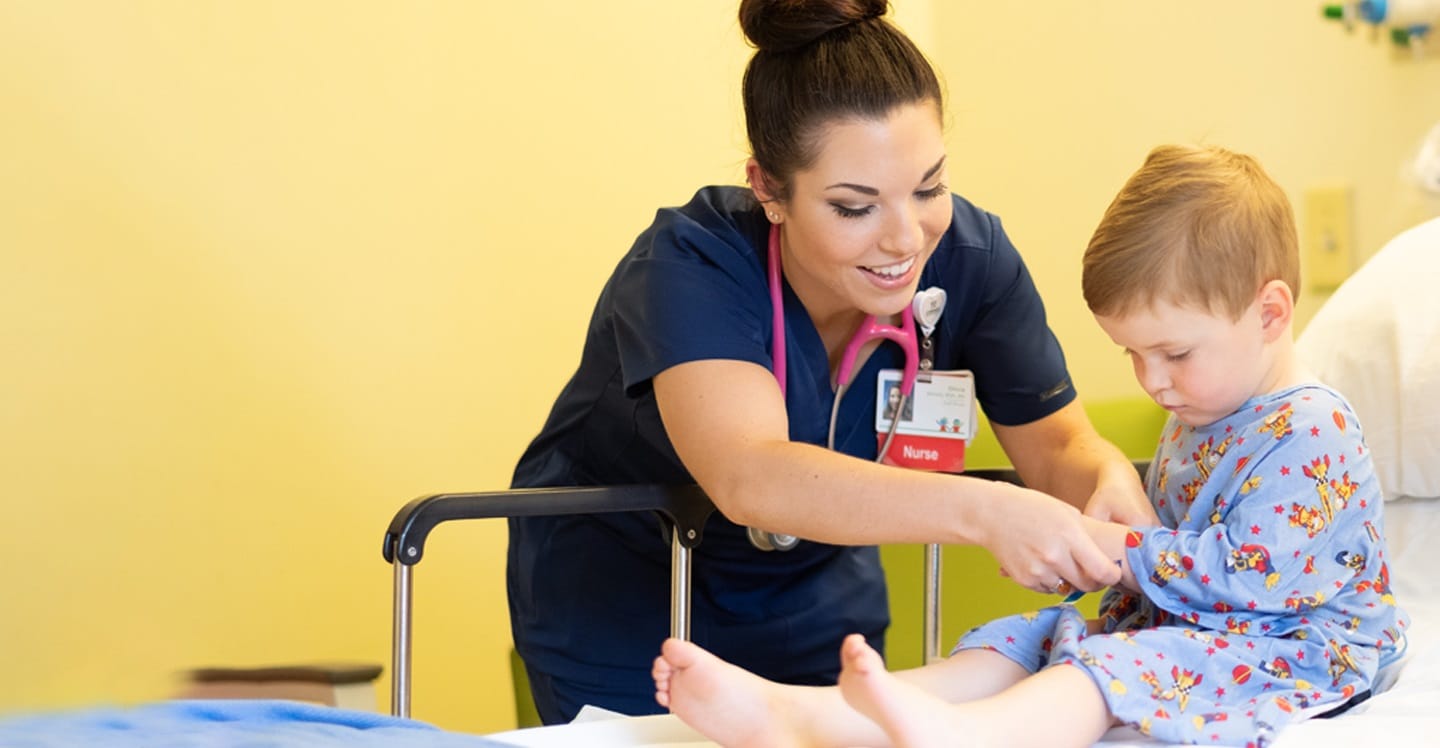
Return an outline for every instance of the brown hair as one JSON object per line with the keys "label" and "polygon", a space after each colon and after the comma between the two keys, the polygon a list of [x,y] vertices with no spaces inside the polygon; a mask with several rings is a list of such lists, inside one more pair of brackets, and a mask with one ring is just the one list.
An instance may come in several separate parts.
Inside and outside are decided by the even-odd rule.
{"label": "brown hair", "polygon": [[1093,314],[1108,316],[1130,313],[1159,301],[1196,308],[1238,319],[1252,304],[1259,289],[1274,279],[1288,283],[1293,296],[1299,293],[1298,244],[1293,211],[1282,189],[1269,177],[1254,158],[1218,147],[1167,145],[1152,149],[1141,168],[1126,182],[1101,219],[1084,254],[1082,280],[1084,298]]}
{"label": "brown hair", "polygon": [[838,118],[880,119],[899,106],[931,100],[943,112],[943,101],[938,79],[932,67],[908,37],[883,18],[888,8],[888,0],[741,0],[738,17],[745,35],[757,49],[746,69],[741,88],[753,157],[766,176],[779,182],[763,185],[780,200],[788,199],[793,174],[813,163],[825,124]]}

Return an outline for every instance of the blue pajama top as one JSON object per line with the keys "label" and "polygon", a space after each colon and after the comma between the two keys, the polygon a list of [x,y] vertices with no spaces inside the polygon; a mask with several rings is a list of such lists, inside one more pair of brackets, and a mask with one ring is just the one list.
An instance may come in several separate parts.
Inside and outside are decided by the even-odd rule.
{"label": "blue pajama top", "polygon": [[[694,482],[674,452],[660,421],[650,381],[656,374],[682,362],[729,358],[771,368],[772,314],[766,276],[767,220],[747,189],[709,186],[682,207],[662,209],[616,268],[596,304],[578,368],[513,474],[514,487]],[[516,648],[532,669],[607,691],[654,690],[647,673],[668,630],[670,549],[649,513],[510,519],[508,590]],[[838,645],[845,634],[858,631],[879,647],[888,621],[887,599],[877,549],[803,542],[792,552],[762,552],[749,545],[744,529],[715,514],[694,557],[692,637],[725,659],[774,680],[807,683],[833,682],[838,672]],[[1032,279],[996,217],[953,195],[952,223],[922,273],[920,287],[941,286],[949,298],[935,335],[937,369],[971,369],[976,375],[977,398],[989,419],[1002,424],[1024,424],[1053,414],[1076,396]],[[787,405],[791,440],[824,445],[833,398],[827,353],[806,311],[787,285],[783,293],[788,362]],[[861,368],[841,405],[835,449],[862,459],[875,459],[875,379],[880,369],[900,367],[901,355],[895,345],[882,345]]]}
{"label": "blue pajama top", "polygon": [[1093,677],[1116,718],[1167,742],[1265,745],[1280,727],[1304,715],[1335,707],[1369,691],[1378,667],[1401,651],[1408,620],[1391,595],[1382,520],[1382,496],[1356,416],[1341,396],[1323,385],[1303,385],[1253,399],[1229,416],[1204,427],[1187,427],[1170,418],[1147,479],[1147,492],[1164,527],[1132,529],[1125,554],[1143,594],[1110,590],[1101,603],[1102,634],[1086,636],[1084,623],[1073,606],[1060,606],[987,624],[965,635],[957,649],[990,647],[1033,671],[1060,661],[1081,666]]}

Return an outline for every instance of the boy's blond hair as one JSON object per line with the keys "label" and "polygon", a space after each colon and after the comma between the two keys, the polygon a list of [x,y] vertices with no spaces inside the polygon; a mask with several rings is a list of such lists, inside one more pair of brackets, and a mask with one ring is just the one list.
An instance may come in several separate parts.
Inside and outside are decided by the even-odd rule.
{"label": "boy's blond hair", "polygon": [[1260,288],[1273,279],[1285,282],[1295,297],[1299,292],[1298,243],[1292,209],[1284,193],[1252,157],[1213,146],[1166,145],[1155,148],[1114,199],[1096,229],[1083,257],[1082,289],[1088,306],[1096,316],[1126,315],[1160,301],[1198,309],[1237,320],[1254,301]]}

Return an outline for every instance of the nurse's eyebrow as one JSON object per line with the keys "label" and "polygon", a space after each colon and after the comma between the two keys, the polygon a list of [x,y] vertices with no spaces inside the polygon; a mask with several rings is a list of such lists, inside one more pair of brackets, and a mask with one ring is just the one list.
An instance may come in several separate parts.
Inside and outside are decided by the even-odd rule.
{"label": "nurse's eyebrow", "polygon": [[[875,196],[879,196],[879,190],[873,187],[845,182],[828,185],[825,189],[840,188],[849,189],[866,195]],[[946,157],[942,156],[933,166],[928,169],[922,177],[921,182],[926,182],[933,178],[940,170],[944,165]]]}

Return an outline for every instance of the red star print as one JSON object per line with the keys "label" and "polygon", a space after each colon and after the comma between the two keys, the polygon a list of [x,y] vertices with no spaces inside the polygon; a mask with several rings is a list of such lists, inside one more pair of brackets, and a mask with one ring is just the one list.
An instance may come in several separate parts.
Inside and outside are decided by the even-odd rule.
{"label": "red star print", "polygon": [[1228,424],[1225,430],[1225,433],[1230,434],[1233,430],[1233,426],[1230,426]]}
{"label": "red star print", "polygon": [[1006,642],[1010,644],[1014,644],[1016,639],[1012,636],[1007,636],[1006,638]]}
{"label": "red star print", "polygon": [[1274,506],[1274,511],[1277,515],[1285,513],[1285,509],[1283,505],[1278,505],[1278,504]]}
{"label": "red star print", "polygon": [[1361,508],[1367,508],[1368,506],[1368,500],[1364,499],[1362,499],[1360,503]]}
{"label": "red star print", "polygon": [[1156,654],[1156,659],[1163,660],[1165,659],[1165,654],[1162,652],[1160,652]]}
{"label": "red star print", "polygon": [[1252,525],[1250,529],[1252,535],[1257,535],[1261,534],[1261,530],[1260,526],[1256,525]]}
{"label": "red star print", "polygon": [[1282,476],[1288,476],[1291,472],[1289,466],[1281,466],[1280,472]]}
{"label": "red star print", "polygon": [[1208,585],[1212,579],[1207,574],[1203,574],[1201,578],[1202,584]]}
{"label": "red star print", "polygon": [[1259,405],[1258,405],[1254,407],[1254,412],[1258,412],[1257,413],[1262,411],[1263,407]]}
{"label": "red star print", "polygon": [[1244,444],[1246,440],[1244,436],[1243,435],[1239,437],[1238,437],[1236,442],[1237,446],[1242,445]]}
{"label": "red star print", "polygon": [[1270,631],[1272,627],[1270,623],[1264,623],[1266,624],[1262,624],[1261,629],[1266,632]]}
{"label": "red star print", "polygon": [[1180,598],[1180,601],[1185,604],[1189,604],[1188,596],[1183,596],[1183,594]]}
{"label": "red star print", "polygon": [[1135,659],[1134,664],[1138,667],[1143,666],[1143,660],[1139,659]]}
{"label": "red star print", "polygon": [[1347,458],[1345,454],[1341,453],[1338,459],[1341,464],[1345,463]]}
{"label": "red star print", "polygon": [[1318,437],[1320,432],[1318,426],[1312,426],[1310,430],[1310,435],[1313,437]]}
{"label": "red star print", "polygon": [[1213,656],[1217,650],[1213,647],[1207,647],[1206,651],[1207,655]]}
{"label": "red star print", "polygon": [[1267,682],[1263,684],[1262,690],[1266,690],[1266,691],[1270,690],[1273,686],[1272,682]]}
{"label": "red star print", "polygon": [[1303,650],[1297,650],[1295,656],[1297,660],[1305,660],[1305,654]]}
{"label": "red star print", "polygon": [[1223,687],[1219,687],[1215,689],[1215,694],[1217,698],[1223,698],[1226,693],[1225,689]]}
{"label": "red star print", "polygon": [[1252,610],[1256,609],[1258,607],[1258,603],[1253,600],[1248,602],[1248,608]]}

